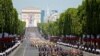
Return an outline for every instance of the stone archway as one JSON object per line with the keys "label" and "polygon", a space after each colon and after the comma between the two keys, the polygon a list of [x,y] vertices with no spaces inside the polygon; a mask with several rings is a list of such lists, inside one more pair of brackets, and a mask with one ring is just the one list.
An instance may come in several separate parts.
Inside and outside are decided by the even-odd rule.
{"label": "stone archway", "polygon": [[26,27],[37,27],[37,24],[41,22],[41,10],[40,9],[32,8],[26,8],[28,9],[23,9],[21,15],[22,13],[22,18],[25,19],[26,23]]}

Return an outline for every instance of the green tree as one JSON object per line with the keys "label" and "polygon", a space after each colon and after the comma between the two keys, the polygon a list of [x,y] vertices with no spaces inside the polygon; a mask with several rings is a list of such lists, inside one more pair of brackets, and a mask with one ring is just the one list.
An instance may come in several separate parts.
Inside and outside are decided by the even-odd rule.
{"label": "green tree", "polygon": [[11,22],[13,18],[12,19],[12,15],[13,7],[12,0],[4,0],[6,1],[2,1],[2,12],[3,18],[5,22],[4,29],[5,29],[4,32],[12,33],[11,32],[11,28],[12,22]]}
{"label": "green tree", "polygon": [[82,26],[80,22],[80,19],[77,14],[78,12],[79,11],[75,8],[70,8],[68,9],[60,15],[60,18],[58,19],[59,33],[62,35],[66,36],[66,34],[71,35],[69,34],[80,35],[82,32],[82,27],[80,26]]}
{"label": "green tree", "polygon": [[70,22],[71,28],[71,34],[80,35],[82,32],[82,27],[80,26],[82,26],[80,22],[80,19],[77,14],[78,12],[79,11],[75,8],[69,8],[66,13],[68,13],[70,15],[71,23]]}
{"label": "green tree", "polygon": [[100,8],[100,1],[98,0],[84,0],[81,6],[79,6],[78,11],[79,9],[78,14],[82,22],[82,26],[84,27],[82,27],[84,35],[85,34],[94,34],[95,35],[100,33],[100,29],[99,31],[100,26],[99,28],[100,22],[99,24],[100,20],[100,15],[99,17],[100,13],[100,10],[99,12]]}
{"label": "green tree", "polygon": [[10,34],[16,34],[20,31],[18,30],[19,28],[22,33],[22,29],[25,28],[25,22],[23,22],[18,19],[18,15],[17,10],[13,7],[12,0],[7,0],[3,1],[5,0],[0,0],[0,32],[4,33],[5,32],[9,33]]}
{"label": "green tree", "polygon": [[1,0],[0,3],[0,32],[4,32],[4,25],[5,25],[4,14],[3,16],[4,12],[3,14],[4,9],[3,8],[3,4],[4,0]]}
{"label": "green tree", "polygon": [[15,8],[13,10],[13,23],[12,21],[13,25],[13,29],[12,27],[13,34],[17,34],[18,30],[18,22],[19,24],[18,20],[19,22],[18,15],[18,14]]}

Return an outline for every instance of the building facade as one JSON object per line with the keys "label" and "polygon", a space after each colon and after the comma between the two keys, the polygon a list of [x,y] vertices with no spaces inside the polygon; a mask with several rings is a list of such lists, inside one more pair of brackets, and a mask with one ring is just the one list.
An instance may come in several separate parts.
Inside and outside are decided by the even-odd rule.
{"label": "building facade", "polygon": [[41,23],[43,23],[44,22],[45,12],[43,9],[41,12]]}
{"label": "building facade", "polygon": [[23,19],[26,23],[26,27],[37,27],[37,24],[40,23],[41,23],[41,10],[37,8],[25,8],[23,9],[22,9],[21,13],[22,21]]}
{"label": "building facade", "polygon": [[59,14],[57,10],[51,10],[47,16],[46,21],[47,23],[49,21],[54,22],[59,18]]}

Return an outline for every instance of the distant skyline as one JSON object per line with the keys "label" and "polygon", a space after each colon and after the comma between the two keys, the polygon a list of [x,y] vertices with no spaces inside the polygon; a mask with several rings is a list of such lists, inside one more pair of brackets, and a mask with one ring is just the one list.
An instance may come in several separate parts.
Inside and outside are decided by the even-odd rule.
{"label": "distant skyline", "polygon": [[18,10],[19,13],[21,10],[21,9],[29,7],[34,7],[38,8],[42,10],[48,10],[46,9],[52,10],[56,10],[61,13],[62,12],[69,8],[74,8],[72,7],[76,8],[80,5],[82,4],[82,0],[12,0],[13,2],[14,7]]}

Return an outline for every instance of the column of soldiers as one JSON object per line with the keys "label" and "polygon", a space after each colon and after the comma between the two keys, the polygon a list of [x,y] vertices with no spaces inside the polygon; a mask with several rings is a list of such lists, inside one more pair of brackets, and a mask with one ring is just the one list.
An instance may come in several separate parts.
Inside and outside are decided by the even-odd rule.
{"label": "column of soldiers", "polygon": [[67,56],[67,53],[64,53],[64,50],[60,47],[48,45],[44,45],[42,46],[41,46],[38,48],[39,52],[39,56]]}
{"label": "column of soldiers", "polygon": [[31,39],[31,46],[37,48],[39,52],[39,56],[83,56],[83,53],[79,50],[74,50],[76,49],[71,50],[67,50],[60,48],[62,47],[57,46],[57,44],[52,42],[50,42],[46,40],[42,40],[38,38],[34,39]]}
{"label": "column of soldiers", "polygon": [[37,40],[33,40],[32,45],[32,46],[37,48],[39,52],[39,56],[67,56],[68,55],[68,51],[65,50],[60,47],[59,48],[56,44],[45,40],[46,41]]}

